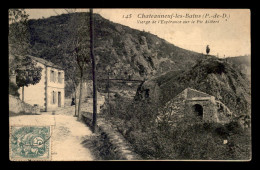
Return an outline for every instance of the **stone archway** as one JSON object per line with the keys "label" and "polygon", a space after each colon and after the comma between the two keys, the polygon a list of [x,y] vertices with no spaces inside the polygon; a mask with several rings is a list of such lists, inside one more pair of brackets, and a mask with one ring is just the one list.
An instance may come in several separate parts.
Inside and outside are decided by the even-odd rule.
{"label": "stone archway", "polygon": [[195,116],[200,118],[201,120],[203,117],[203,108],[200,104],[196,104],[192,106],[192,109]]}

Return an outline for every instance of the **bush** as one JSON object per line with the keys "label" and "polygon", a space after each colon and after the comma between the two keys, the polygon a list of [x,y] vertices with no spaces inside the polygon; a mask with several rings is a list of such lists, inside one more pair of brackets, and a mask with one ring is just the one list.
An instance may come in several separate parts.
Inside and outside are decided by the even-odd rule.
{"label": "bush", "polygon": [[[202,122],[196,123],[189,123],[193,121],[184,119],[177,122],[176,127],[170,126],[166,124],[159,129],[154,121],[157,115],[156,111],[157,109],[155,105],[146,101],[132,102],[120,96],[114,104],[113,102],[111,115],[106,114],[106,117],[112,120],[111,122],[115,124],[118,130],[132,146],[135,152],[140,155],[143,159],[178,160],[249,160],[251,155],[250,133],[242,129],[237,122],[232,122],[228,124],[224,125],[216,123],[206,123]],[[223,143],[224,139],[228,141],[227,144]]]}
{"label": "bush", "polygon": [[19,87],[14,83],[13,82],[9,82],[9,94],[15,96],[19,97],[20,95],[18,91]]}
{"label": "bush", "polygon": [[242,134],[244,130],[243,129],[241,126],[242,125],[238,125],[240,124],[236,121],[234,121],[230,122],[230,123],[225,125],[228,130],[236,134]]}
{"label": "bush", "polygon": [[81,143],[87,148],[90,148],[92,153],[96,160],[121,160],[125,159],[123,158],[119,155],[116,147],[112,144],[110,142],[107,135],[103,132],[99,135],[92,136],[88,138]]}
{"label": "bush", "polygon": [[[137,153],[145,159],[164,159],[187,160],[245,160],[250,159],[251,150],[250,149],[250,134],[245,133],[241,134],[235,133],[224,125],[219,124],[215,123],[205,123],[189,125],[183,124],[180,123],[176,128],[172,128],[161,130],[152,127],[143,132],[140,130],[133,129],[128,136],[124,136],[132,145]],[[222,142],[226,139],[229,143],[225,144]]]}

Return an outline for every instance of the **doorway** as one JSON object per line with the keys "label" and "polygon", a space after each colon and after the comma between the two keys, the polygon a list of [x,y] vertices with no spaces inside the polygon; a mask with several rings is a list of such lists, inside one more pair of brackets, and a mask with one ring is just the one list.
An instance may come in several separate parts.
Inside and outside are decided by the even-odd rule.
{"label": "doorway", "polygon": [[194,105],[193,106],[193,112],[195,115],[196,116],[200,118],[201,120],[203,117],[203,107],[201,105],[197,104],[196,104]]}
{"label": "doorway", "polygon": [[61,107],[61,92],[58,92],[58,107]]}

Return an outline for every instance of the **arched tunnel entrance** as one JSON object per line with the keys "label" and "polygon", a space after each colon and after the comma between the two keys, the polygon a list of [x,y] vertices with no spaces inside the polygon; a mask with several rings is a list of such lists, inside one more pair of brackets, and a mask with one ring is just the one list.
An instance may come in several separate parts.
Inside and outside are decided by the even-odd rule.
{"label": "arched tunnel entrance", "polygon": [[192,105],[194,106],[192,107],[194,115],[200,118],[201,120],[203,117],[203,107],[201,105],[197,104],[194,104],[196,105]]}

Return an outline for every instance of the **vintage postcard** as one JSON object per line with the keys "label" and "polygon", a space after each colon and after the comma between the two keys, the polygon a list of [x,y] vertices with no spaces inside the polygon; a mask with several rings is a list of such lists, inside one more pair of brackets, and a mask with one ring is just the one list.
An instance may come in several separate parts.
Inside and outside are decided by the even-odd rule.
{"label": "vintage postcard", "polygon": [[153,161],[157,160],[178,161],[247,161],[252,160],[251,113],[251,15],[249,9],[151,9],[147,8],[107,9],[87,8],[51,9],[9,9],[9,33],[8,37],[9,57],[9,161],[95,161],[109,160],[113,161],[124,160]]}

